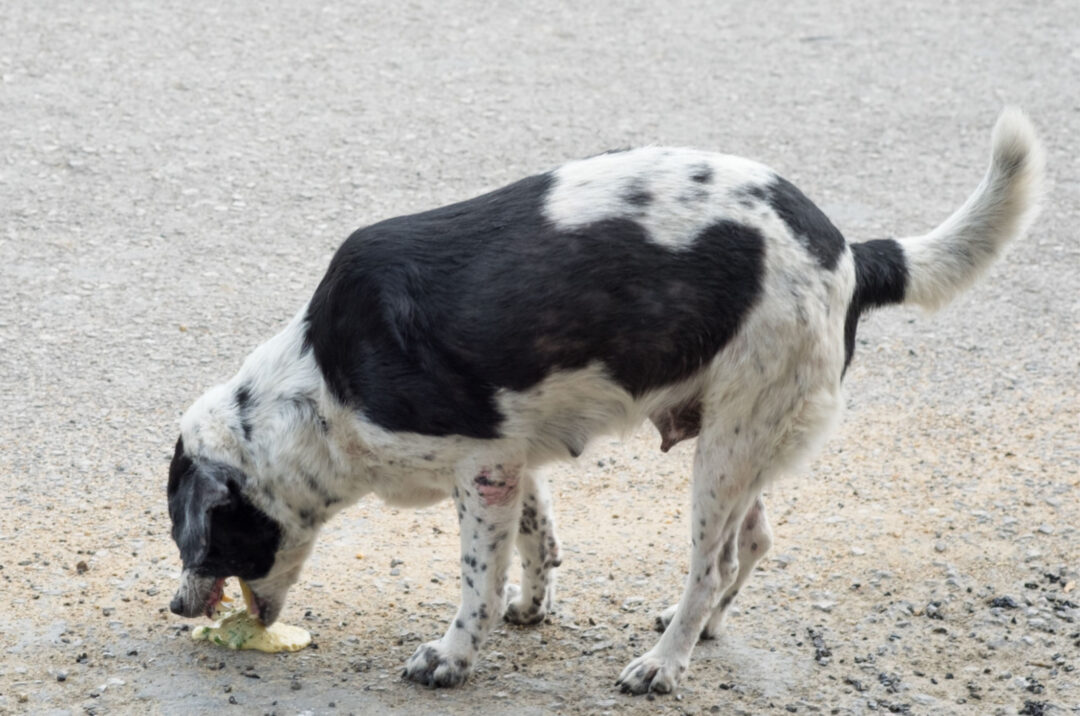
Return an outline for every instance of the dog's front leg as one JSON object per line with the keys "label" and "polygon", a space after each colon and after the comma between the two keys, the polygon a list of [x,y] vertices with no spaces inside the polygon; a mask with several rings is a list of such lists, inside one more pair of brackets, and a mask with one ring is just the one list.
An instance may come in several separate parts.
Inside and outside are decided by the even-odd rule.
{"label": "dog's front leg", "polygon": [[453,496],[457,507],[461,537],[461,575],[462,601],[458,612],[442,639],[421,645],[406,663],[404,677],[429,686],[448,687],[461,684],[470,674],[481,646],[502,614],[507,571],[521,511],[520,481],[523,466],[509,462],[471,460],[458,469]]}

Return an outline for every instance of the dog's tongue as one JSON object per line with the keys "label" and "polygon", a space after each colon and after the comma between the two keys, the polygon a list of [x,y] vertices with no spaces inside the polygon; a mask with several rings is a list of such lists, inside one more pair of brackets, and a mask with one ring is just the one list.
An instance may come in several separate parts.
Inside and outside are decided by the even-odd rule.
{"label": "dog's tongue", "polygon": [[253,592],[243,579],[237,578],[240,586],[244,601],[248,611],[254,618],[259,616],[259,608]]}

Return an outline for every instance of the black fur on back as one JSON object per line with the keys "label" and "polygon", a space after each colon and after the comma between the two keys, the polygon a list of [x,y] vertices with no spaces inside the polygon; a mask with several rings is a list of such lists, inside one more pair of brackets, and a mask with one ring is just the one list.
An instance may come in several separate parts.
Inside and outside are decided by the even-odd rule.
{"label": "black fur on back", "polygon": [[835,268],[844,250],[846,243],[842,235],[820,209],[796,187],[784,178],[778,176],[768,188],[767,200],[775,212],[788,226],[794,236],[815,258],[822,267],[830,271]]}
{"label": "black fur on back", "polygon": [[551,177],[539,174],[475,199],[415,215],[391,219],[357,231],[339,249],[310,303],[305,348],[311,348],[335,396],[387,430],[484,438],[498,437],[500,420],[494,396],[499,388],[520,391],[533,387],[555,370],[580,368],[599,360],[615,381],[634,395],[687,378],[709,361],[729,341],[761,292],[764,240],[754,228],[721,220],[700,233],[690,246],[676,250],[651,242],[642,226],[627,218],[608,219],[573,230],[557,230],[542,215]]}

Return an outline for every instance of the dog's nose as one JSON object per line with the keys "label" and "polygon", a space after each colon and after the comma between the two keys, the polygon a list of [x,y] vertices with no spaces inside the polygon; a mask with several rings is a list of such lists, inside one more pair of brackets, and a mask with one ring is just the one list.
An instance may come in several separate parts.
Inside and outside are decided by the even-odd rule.
{"label": "dog's nose", "polygon": [[182,598],[178,591],[172,599],[169,606],[171,612],[182,617],[184,614],[184,604]]}

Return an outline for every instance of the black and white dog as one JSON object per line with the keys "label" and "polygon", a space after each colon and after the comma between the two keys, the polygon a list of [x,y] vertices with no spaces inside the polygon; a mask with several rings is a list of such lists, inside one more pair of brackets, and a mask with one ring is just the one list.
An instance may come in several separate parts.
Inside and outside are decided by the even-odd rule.
{"label": "black and white dog", "polygon": [[[625,692],[669,692],[685,670],[697,639],[716,635],[732,600],[772,541],[760,494],[773,480],[813,454],[840,410],[842,377],[852,357],[858,320],[867,309],[897,302],[937,308],[965,289],[1034,218],[1040,194],[1043,155],[1031,124],[1018,110],[1005,110],[994,129],[990,169],[973,196],[939,227],[924,236],[849,244],[809,198],[765,166],[739,157],[681,149],[649,148],[606,154],[575,162],[465,202],[361,228],[340,247],[313,296],[284,330],[251,353],[234,379],[207,392],[184,414],[168,481],[169,510],[184,569],[171,611],[189,617],[207,613],[220,598],[222,579],[236,575],[249,583],[262,621],[276,620],[322,525],[339,510],[371,492],[393,505],[424,506],[452,496],[460,522],[462,602],[444,637],[421,646],[404,666],[407,678],[432,686],[454,686],[467,678],[493,625],[502,618],[521,625],[540,622],[550,608],[560,553],[547,486],[537,469],[550,461],[579,455],[594,436],[630,429],[649,418],[659,430],[664,451],[682,439],[698,438],[693,469],[691,570],[680,601],[660,618],[666,628],[655,647],[629,663],[618,680]],[[514,544],[524,566],[519,588],[505,585]]]}

